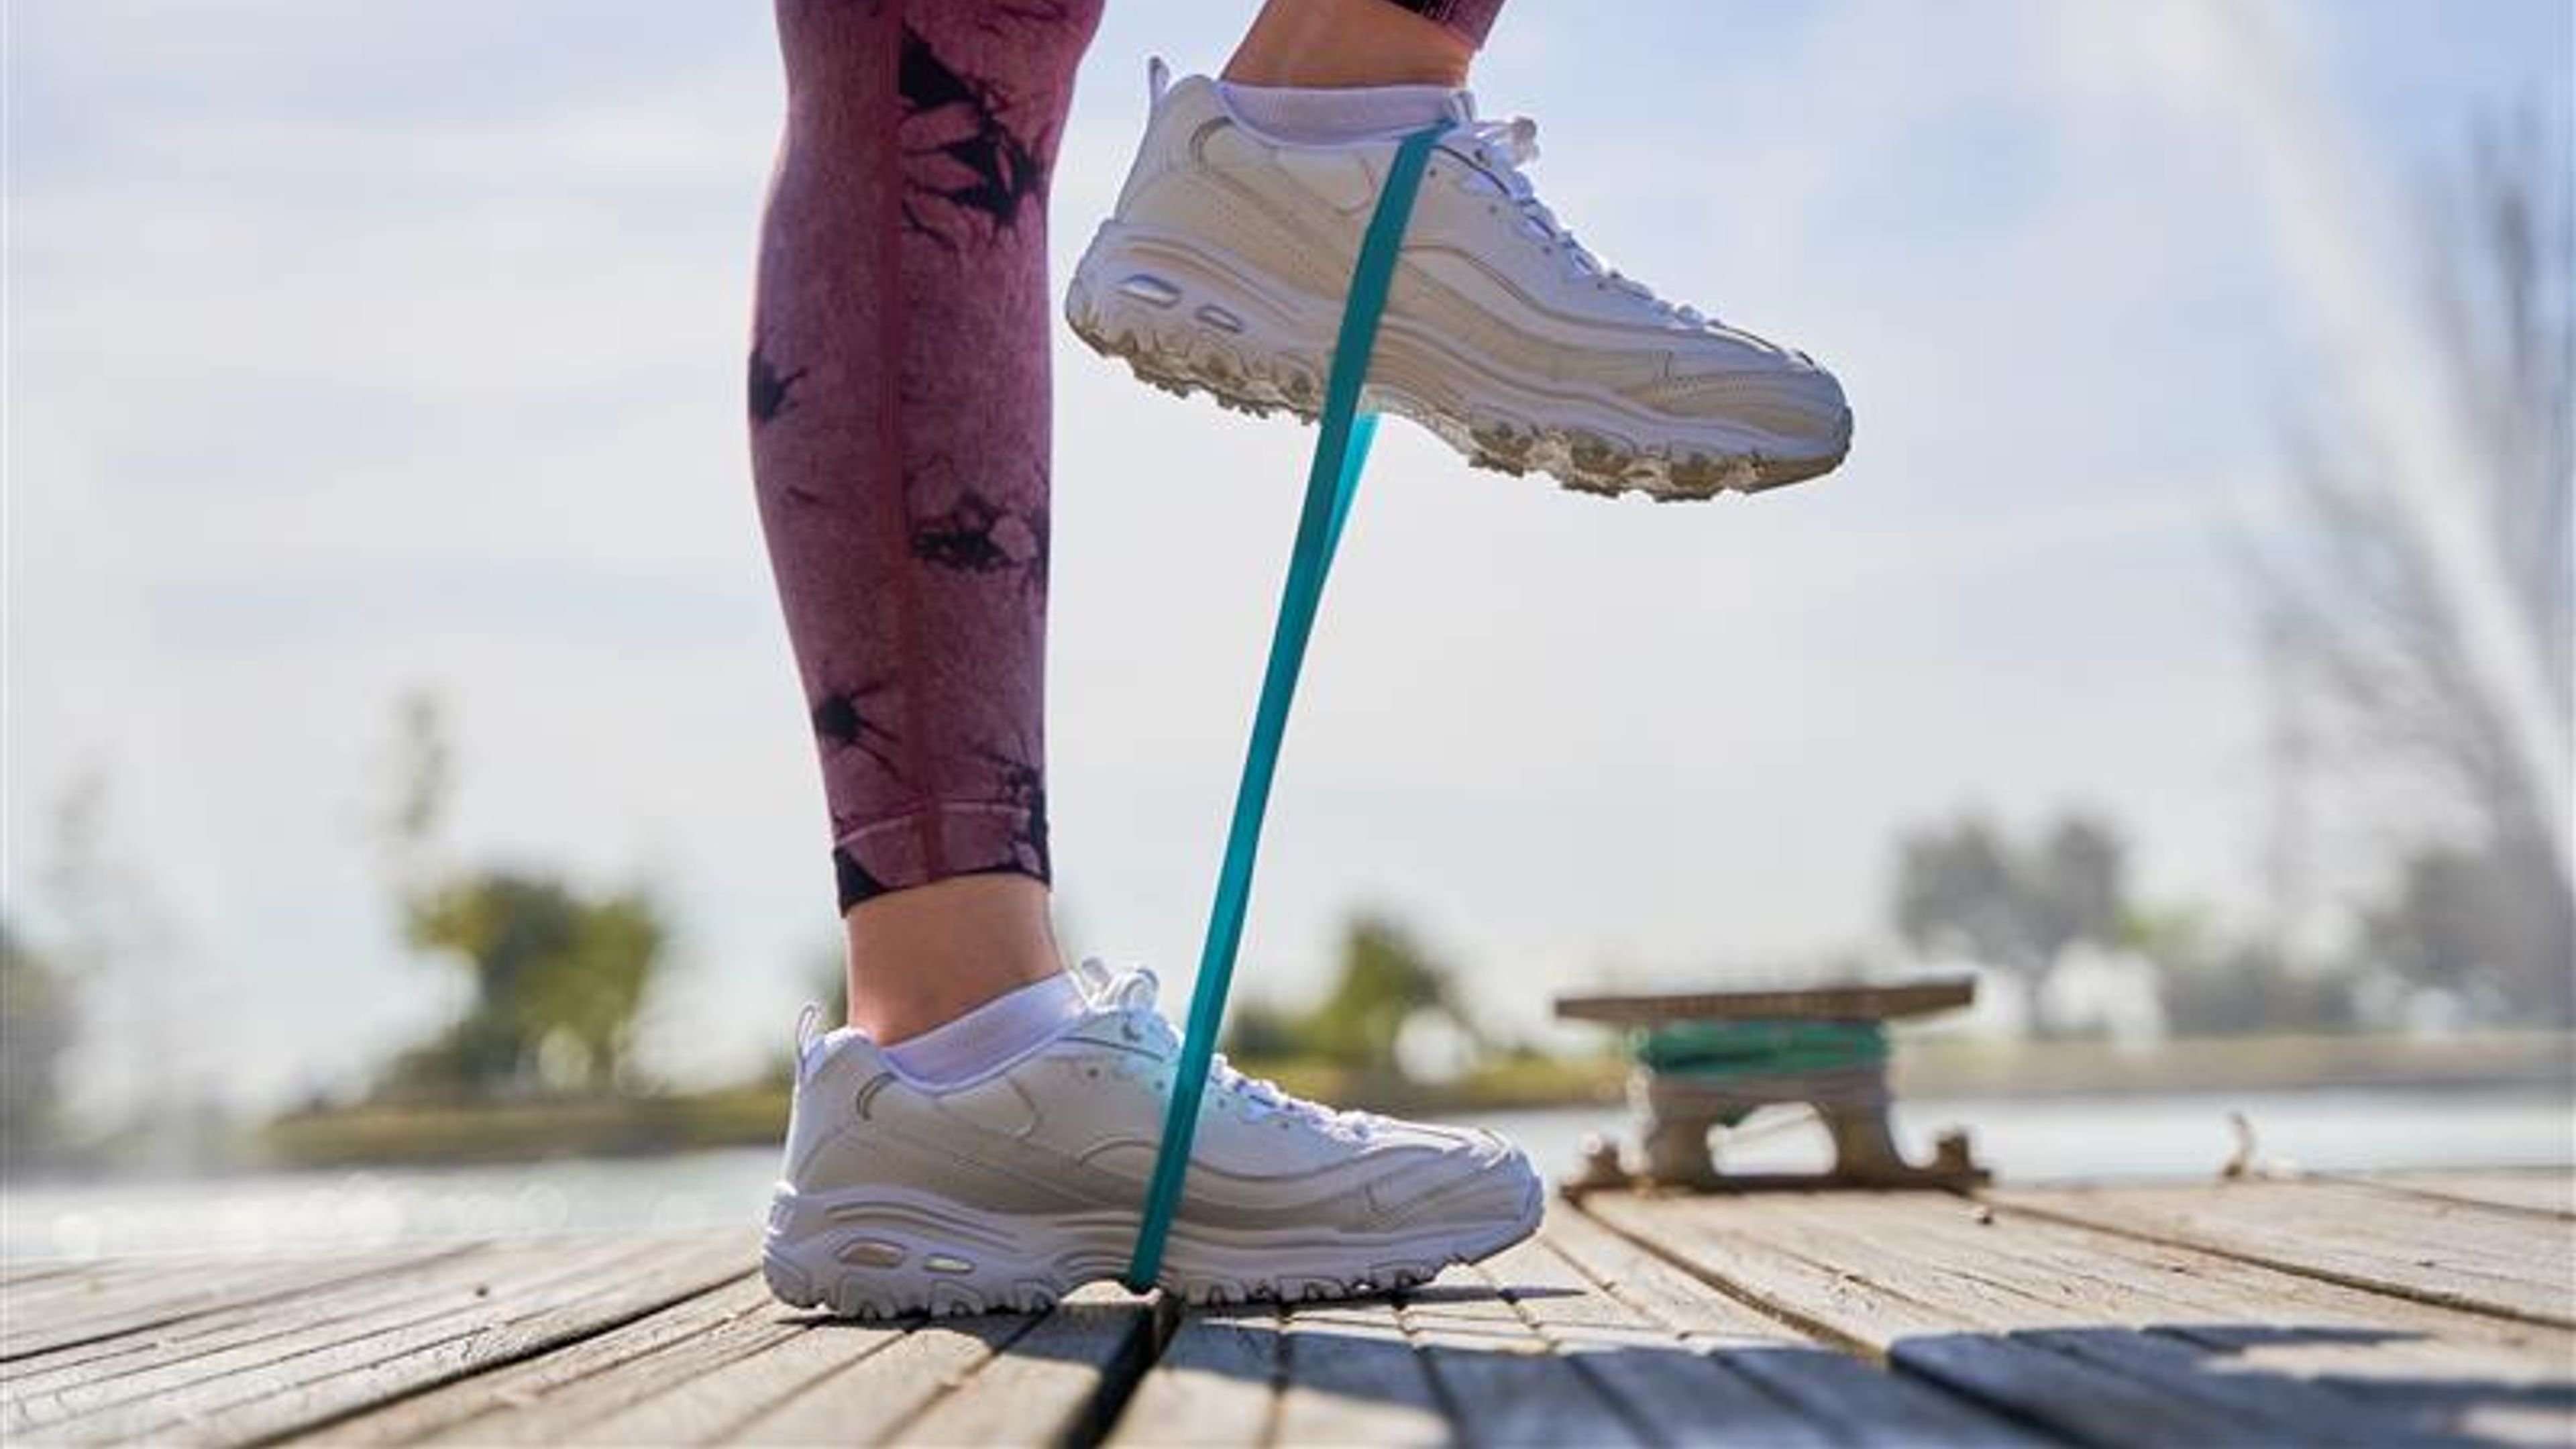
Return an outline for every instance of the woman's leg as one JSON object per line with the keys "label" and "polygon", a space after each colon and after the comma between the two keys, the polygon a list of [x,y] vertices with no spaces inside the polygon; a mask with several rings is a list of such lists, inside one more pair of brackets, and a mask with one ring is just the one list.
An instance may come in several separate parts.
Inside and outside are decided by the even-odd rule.
{"label": "woman's leg", "polygon": [[1048,173],[1100,0],[777,0],[790,110],[763,226],[749,392],[754,471],[760,511],[822,763],[848,945],[851,1022],[883,1042],[914,1035],[1062,967],[1047,919],[1049,866],[1042,734],[1050,440],[1045,208]]}
{"label": "woman's leg", "polygon": [[[1160,1014],[1150,971],[1061,970],[1046,921],[1045,813],[1038,738],[1046,545],[1047,329],[1042,213],[1046,168],[1093,1],[779,0],[791,71],[791,119],[764,237],[751,403],[762,511],[823,757],[850,939],[853,1031],[801,1038],[787,1138],[762,1250],[765,1281],[784,1303],[858,1316],[1039,1307],[1112,1272],[1132,1249],[1182,1041]],[[1545,1194],[1526,1158],[1490,1134],[1336,1114],[1223,1070],[1206,1092],[1180,1217],[1159,1281],[1192,1299],[1309,1296],[1408,1285],[1521,1240],[1536,1228]],[[1397,85],[1332,94],[1327,110],[1384,109]],[[1440,28],[1375,0],[1367,17]]]}

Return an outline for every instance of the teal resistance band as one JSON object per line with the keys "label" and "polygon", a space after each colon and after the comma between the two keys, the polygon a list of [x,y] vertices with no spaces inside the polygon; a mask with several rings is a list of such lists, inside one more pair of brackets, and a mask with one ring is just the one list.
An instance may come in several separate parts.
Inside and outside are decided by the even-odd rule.
{"label": "teal resistance band", "polygon": [[1407,136],[1399,146],[1361,248],[1336,342],[1307,490],[1238,793],[1154,1173],[1125,1283],[1139,1293],[1153,1287],[1181,1193],[1247,909],[1259,837],[1293,694],[1323,588],[1375,431],[1377,415],[1360,413],[1358,405],[1400,245],[1431,149],[1448,128],[1444,124]]}

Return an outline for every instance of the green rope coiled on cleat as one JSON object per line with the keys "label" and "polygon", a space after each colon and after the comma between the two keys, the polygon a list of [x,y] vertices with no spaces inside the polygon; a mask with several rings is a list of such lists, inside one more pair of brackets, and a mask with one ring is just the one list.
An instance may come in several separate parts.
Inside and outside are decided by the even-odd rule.
{"label": "green rope coiled on cleat", "polygon": [[1707,1080],[1845,1070],[1883,1065],[1889,1053],[1884,1025],[1876,1021],[1697,1020],[1672,1023],[1634,1032],[1629,1047],[1638,1062],[1659,1074]]}
{"label": "green rope coiled on cleat", "polygon": [[1449,128],[1445,123],[1406,136],[1400,143],[1360,249],[1336,342],[1300,520],[1238,793],[1155,1166],[1124,1285],[1140,1294],[1154,1286],[1181,1194],[1246,913],[1261,827],[1300,668],[1324,585],[1375,432],[1376,414],[1360,412],[1359,401],[1402,240],[1432,148]]}

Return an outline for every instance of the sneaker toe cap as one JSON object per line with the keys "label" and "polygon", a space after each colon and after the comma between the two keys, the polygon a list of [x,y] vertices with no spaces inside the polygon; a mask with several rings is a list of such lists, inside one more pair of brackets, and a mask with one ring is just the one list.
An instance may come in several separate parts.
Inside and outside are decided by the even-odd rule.
{"label": "sneaker toe cap", "polygon": [[1499,1227],[1533,1221],[1544,1187],[1525,1153],[1496,1134],[1478,1129],[1414,1128],[1426,1135],[1437,1134],[1447,1140],[1439,1151],[1404,1151],[1405,1162],[1389,1164],[1390,1170],[1370,1186],[1368,1197],[1380,1214],[1402,1222],[1440,1221],[1465,1230],[1488,1225]]}
{"label": "sneaker toe cap", "polygon": [[1759,430],[1794,448],[1819,450],[1837,448],[1849,441],[1851,416],[1844,390],[1832,373],[1796,354],[1786,354],[1759,365],[1724,364],[1683,369],[1658,400],[1676,415]]}

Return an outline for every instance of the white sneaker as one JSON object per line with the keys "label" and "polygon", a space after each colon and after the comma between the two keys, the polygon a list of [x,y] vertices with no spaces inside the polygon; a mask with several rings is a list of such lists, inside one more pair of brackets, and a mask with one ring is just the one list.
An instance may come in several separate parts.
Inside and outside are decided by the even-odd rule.
{"label": "white sneaker", "polygon": [[[972,1082],[931,1089],[902,1077],[870,1040],[848,1033],[802,1044],[782,1177],[769,1214],[762,1266],[771,1291],[787,1304],[861,1317],[1042,1308],[1087,1282],[1120,1277],[1128,1263],[1168,1101],[1177,1038],[1154,1007],[1155,978],[1086,961],[1076,972],[1090,1007],[1062,1037]],[[1182,1205],[1170,1234],[1159,1283],[1195,1302],[1338,1297],[1420,1283],[1451,1263],[1477,1261],[1528,1236],[1542,1215],[1542,1186],[1523,1154],[1492,1134],[1328,1110],[1236,1073],[1219,1057],[1205,1097]]]}
{"label": "white sneaker", "polygon": [[[1362,404],[1414,418],[1480,465],[1515,473],[1538,469],[1579,490],[1679,498],[1777,486],[1830,471],[1848,450],[1851,417],[1838,382],[1806,357],[1667,301],[1598,262],[1535,196],[1521,167],[1537,155],[1532,121],[1477,122],[1462,92],[1454,131],[1434,149],[1400,255]],[[1141,379],[1180,393],[1200,387],[1237,409],[1317,414],[1352,269],[1397,142],[1298,145],[1269,138],[1237,119],[1204,76],[1166,86],[1157,62],[1150,124],[1115,209],[1080,262],[1065,303],[1071,325],[1097,352],[1125,359]]]}

